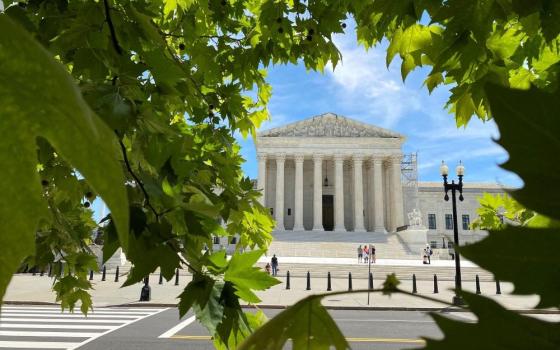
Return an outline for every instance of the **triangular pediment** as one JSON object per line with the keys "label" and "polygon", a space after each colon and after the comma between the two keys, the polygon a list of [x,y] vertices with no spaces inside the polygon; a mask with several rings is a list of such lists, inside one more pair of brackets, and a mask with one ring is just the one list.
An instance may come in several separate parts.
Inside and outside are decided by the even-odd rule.
{"label": "triangular pediment", "polygon": [[327,113],[283,126],[263,131],[258,134],[261,137],[357,137],[380,138],[404,138],[404,136],[392,131],[358,121],[332,113]]}

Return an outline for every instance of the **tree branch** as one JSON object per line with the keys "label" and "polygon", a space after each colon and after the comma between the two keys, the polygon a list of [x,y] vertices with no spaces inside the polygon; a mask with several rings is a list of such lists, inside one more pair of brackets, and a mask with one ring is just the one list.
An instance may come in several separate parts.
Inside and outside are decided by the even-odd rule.
{"label": "tree branch", "polygon": [[115,30],[110,14],[110,10],[108,2],[108,0],[103,0],[104,5],[105,15],[109,28],[111,36],[111,40],[114,48],[116,52],[121,56],[123,52],[122,49],[119,44],[117,39]]}
{"label": "tree branch", "polygon": [[126,167],[128,171],[134,179],[142,191],[144,195],[146,204],[151,210],[154,214],[156,218],[156,221],[160,221],[159,220],[160,215],[151,204],[149,195],[145,189],[143,184],[134,172],[131,167],[126,152],[126,148],[124,144],[118,135],[115,131],[120,145]]}

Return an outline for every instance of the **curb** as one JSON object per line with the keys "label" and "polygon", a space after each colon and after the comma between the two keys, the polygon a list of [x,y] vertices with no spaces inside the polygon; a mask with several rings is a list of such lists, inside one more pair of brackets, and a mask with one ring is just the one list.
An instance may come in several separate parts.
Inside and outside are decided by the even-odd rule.
{"label": "curb", "polygon": [[[449,312],[470,312],[470,310],[456,307],[397,307],[389,306],[385,307],[381,306],[377,307],[373,306],[323,306],[328,310],[369,311],[411,311],[434,312],[440,312],[444,313]],[[97,308],[111,307],[116,308],[123,307],[128,307],[132,308],[137,307],[161,307],[174,308],[179,305],[176,303],[166,303],[135,302],[123,304],[107,305]],[[513,309],[508,310],[522,314],[560,314],[560,310],[532,309]],[[55,306],[61,306],[57,303],[33,301],[4,301],[2,305],[32,305]],[[261,304],[259,305],[240,305],[244,309],[287,309],[290,305]]]}

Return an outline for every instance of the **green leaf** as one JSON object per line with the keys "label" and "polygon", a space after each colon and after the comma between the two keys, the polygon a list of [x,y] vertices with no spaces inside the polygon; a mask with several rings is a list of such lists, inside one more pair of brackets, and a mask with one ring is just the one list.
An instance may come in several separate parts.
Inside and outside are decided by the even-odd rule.
{"label": "green leaf", "polygon": [[398,287],[398,286],[401,282],[397,278],[395,273],[386,276],[386,278],[383,284],[382,290],[382,294],[385,295],[390,295],[396,291],[397,291]]}
{"label": "green leaf", "polygon": [[515,350],[538,349],[546,350],[558,349],[560,342],[560,324],[540,320],[533,317],[523,316],[515,312],[506,309],[490,299],[469,293],[463,293],[463,297],[478,320],[472,324],[453,320],[435,313],[430,314],[444,334],[443,340],[426,339],[426,350],[443,350],[502,349]]}
{"label": "green leaf", "polygon": [[232,257],[224,276],[224,280],[234,283],[236,290],[236,295],[249,302],[256,303],[261,301],[251,290],[264,290],[280,283],[280,281],[271,276],[261,268],[254,266],[259,258],[259,257],[263,255],[263,250],[256,250],[245,253],[236,252]]}
{"label": "green leaf", "polygon": [[479,242],[459,248],[461,254],[481,267],[492,272],[498,280],[512,282],[515,286],[514,294],[537,294],[541,297],[538,307],[543,308],[560,306],[560,269],[558,265],[558,254],[557,249],[560,245],[560,228],[534,228],[509,226],[502,230],[491,231],[488,237]]}
{"label": "green leaf", "polygon": [[124,186],[124,178],[119,160],[119,152],[114,135],[87,105],[73,79],[63,67],[23,29],[11,21],[6,15],[0,14],[0,85],[0,113],[2,117],[0,132],[4,136],[0,142],[0,154],[3,161],[0,189],[2,196],[0,200],[0,244],[3,252],[0,256],[0,298],[4,295],[9,279],[24,257],[34,253],[34,236],[40,219],[46,217],[46,203],[42,198],[41,180],[37,172],[37,137],[44,138],[52,145],[58,154],[78,170],[87,180],[96,193],[100,194],[111,210],[116,222],[122,246],[127,247],[128,206]]}
{"label": "green leaf", "polygon": [[322,295],[313,295],[305,298],[280,313],[257,330],[246,339],[238,349],[241,350],[270,350],[283,349],[287,341],[291,339],[291,343],[294,349],[304,349],[325,350],[333,348],[338,350],[351,349],[345,338],[328,312],[321,303]]}
{"label": "green leaf", "polygon": [[524,181],[524,187],[519,190],[512,191],[511,195],[526,207],[553,219],[560,220],[560,188],[550,185],[560,183],[560,162],[554,161],[560,153],[560,108],[558,92],[552,94],[533,88],[527,91],[514,90],[494,85],[487,85],[485,90],[490,102],[492,113],[500,132],[501,137],[497,142],[509,152],[509,160],[500,166],[515,173]]}

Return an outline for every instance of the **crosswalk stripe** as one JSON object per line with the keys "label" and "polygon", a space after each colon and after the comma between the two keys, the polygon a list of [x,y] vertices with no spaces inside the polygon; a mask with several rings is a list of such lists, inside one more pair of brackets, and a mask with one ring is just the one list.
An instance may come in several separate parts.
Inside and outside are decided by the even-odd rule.
{"label": "crosswalk stripe", "polygon": [[[91,314],[87,316],[87,317],[81,314],[66,314],[60,313],[55,316],[65,318],[117,318],[130,319],[134,319],[138,317],[138,315],[101,315]],[[15,316],[38,317],[50,317],[51,315],[36,313],[21,314],[15,313],[4,313],[0,315],[0,319],[3,319],[4,316],[9,316],[13,317]]]}
{"label": "crosswalk stripe", "polygon": [[[63,313],[60,309],[54,310],[56,309],[50,310],[20,310],[22,309],[16,310],[17,309],[11,310],[4,310],[3,308],[3,312],[8,313],[13,313],[24,314],[31,313],[51,315],[52,314],[81,314],[80,310],[75,312],[76,313],[71,313],[67,311]],[[123,311],[99,311],[93,310],[95,311],[90,311],[89,315],[119,315],[123,314],[130,315],[140,315],[140,316],[144,315],[151,314],[151,312],[145,312]]]}
{"label": "crosswalk stripe", "polygon": [[55,349],[65,349],[74,348],[80,345],[80,343],[70,342],[48,342],[40,341],[42,342],[22,341],[0,341],[0,348],[6,348],[13,349],[20,348],[24,348]]}
{"label": "crosswalk stripe", "polygon": [[79,329],[102,330],[107,330],[114,329],[118,326],[112,325],[114,326],[108,325],[64,325],[50,324],[46,325],[42,324],[34,324],[24,323],[20,324],[14,323],[0,323],[0,329],[7,328],[15,328],[38,329],[59,329],[62,327],[65,329]]}
{"label": "crosswalk stripe", "polygon": [[[108,308],[110,307],[100,307],[98,308],[94,308],[94,310],[113,311],[130,311],[135,312],[133,311],[144,312],[155,312],[160,311],[165,309],[162,308],[156,308],[152,309],[146,308],[138,308],[134,307],[130,308],[118,307]],[[5,310],[23,310],[21,309],[30,310],[61,310],[61,307],[57,306],[35,307],[36,306],[30,307],[26,307],[12,306],[2,305],[0,309]]]}
{"label": "crosswalk stripe", "polygon": [[70,319],[48,318],[44,318],[40,319],[34,318],[0,318],[0,322],[15,322],[19,321],[24,322],[52,323],[116,323],[120,324],[121,323],[125,323],[130,320],[101,320],[95,319],[97,320],[89,319]]}
{"label": "crosswalk stripe", "polygon": [[99,334],[99,332],[90,333],[80,332],[58,332],[40,331],[42,332],[36,331],[0,331],[0,336],[25,337],[64,337],[77,338],[86,338],[93,337]]}
{"label": "crosswalk stripe", "polygon": [[23,307],[2,307],[0,315],[0,349],[60,349],[73,350],[113,331],[166,310],[165,308],[134,310],[101,308],[87,316],[77,313],[61,312],[60,308],[50,307]]}

